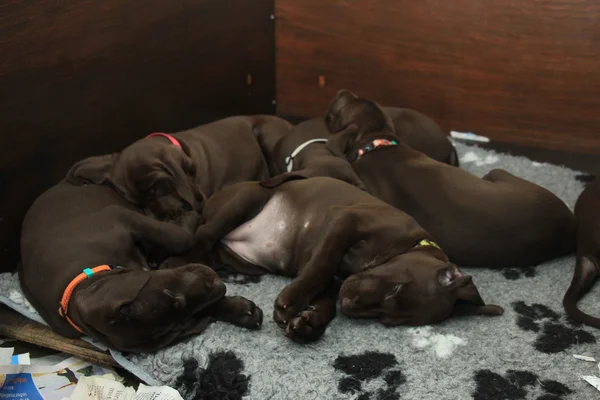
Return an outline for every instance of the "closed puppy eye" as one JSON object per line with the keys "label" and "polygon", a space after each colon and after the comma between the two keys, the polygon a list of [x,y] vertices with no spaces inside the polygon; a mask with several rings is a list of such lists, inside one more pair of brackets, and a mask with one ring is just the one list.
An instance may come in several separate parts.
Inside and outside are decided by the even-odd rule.
{"label": "closed puppy eye", "polygon": [[397,284],[399,285],[394,286],[392,290],[388,293],[384,299],[385,300],[383,301],[388,300],[398,295],[400,292],[403,286],[402,284]]}

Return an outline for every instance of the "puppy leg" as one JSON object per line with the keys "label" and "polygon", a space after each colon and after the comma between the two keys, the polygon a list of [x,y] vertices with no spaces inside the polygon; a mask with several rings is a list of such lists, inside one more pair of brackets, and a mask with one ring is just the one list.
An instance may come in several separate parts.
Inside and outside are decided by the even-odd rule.
{"label": "puppy leg", "polygon": [[309,261],[298,273],[298,277],[282,290],[275,302],[274,320],[289,321],[299,313],[304,310],[315,297],[326,289],[332,282],[342,260],[348,249],[360,239],[356,226],[357,221],[356,214],[347,211],[343,208],[338,208],[328,215],[323,225],[324,229],[317,245]]}
{"label": "puppy leg", "polygon": [[285,328],[285,335],[294,341],[302,343],[313,342],[319,339],[325,331],[328,324],[332,321],[336,314],[336,303],[337,289],[336,285],[331,285],[326,291],[316,297],[305,310],[301,312],[287,323],[287,325],[282,324],[282,321],[276,321],[280,327]]}
{"label": "puppy leg", "polygon": [[146,244],[158,247],[170,254],[182,254],[191,248],[193,244],[193,232],[200,220],[200,216],[195,212],[186,213],[180,222],[181,226],[175,223],[159,221],[139,213],[116,206],[114,209],[118,219],[124,223],[131,231],[134,241],[141,244]]}
{"label": "puppy leg", "polygon": [[521,180],[508,172],[502,169],[493,169],[486,174],[482,179],[492,182],[509,182],[517,180],[519,181]]}
{"label": "puppy leg", "polygon": [[255,217],[262,209],[271,196],[271,191],[262,187],[254,181],[230,186],[224,189],[209,199],[205,205],[203,215],[205,223],[198,228],[195,235],[195,251],[198,254],[204,254],[210,251],[216,243],[233,230],[245,222]]}
{"label": "puppy leg", "polygon": [[226,296],[216,304],[209,309],[208,312],[215,320],[227,322],[232,324],[250,329],[257,329],[262,325],[263,317],[262,310],[253,302],[241,296]]}

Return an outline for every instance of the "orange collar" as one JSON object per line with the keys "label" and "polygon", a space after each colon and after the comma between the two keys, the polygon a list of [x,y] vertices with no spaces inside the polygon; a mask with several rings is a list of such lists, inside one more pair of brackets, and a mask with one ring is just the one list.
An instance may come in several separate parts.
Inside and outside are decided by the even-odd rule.
{"label": "orange collar", "polygon": [[93,268],[86,268],[69,283],[63,294],[59,307],[58,311],[59,315],[67,320],[71,325],[74,328],[81,333],[84,334],[86,333],[76,325],[68,316],[68,312],[69,302],[71,298],[73,292],[77,285],[83,281],[99,272],[108,271],[112,269],[109,265],[101,265]]}

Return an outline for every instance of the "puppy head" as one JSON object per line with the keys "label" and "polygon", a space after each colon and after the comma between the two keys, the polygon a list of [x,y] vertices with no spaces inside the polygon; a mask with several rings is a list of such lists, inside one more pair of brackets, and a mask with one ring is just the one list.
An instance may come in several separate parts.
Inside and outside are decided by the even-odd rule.
{"label": "puppy head", "polygon": [[357,125],[361,132],[384,131],[389,131],[394,132],[393,123],[391,119],[376,102],[363,98],[359,97],[347,89],[341,89],[330,103],[326,112],[325,121],[328,128],[331,133],[337,133],[345,129],[352,124]]}
{"label": "puppy head", "polygon": [[359,317],[378,318],[384,325],[411,325],[416,326],[437,323],[449,318],[453,313],[467,315],[500,315],[504,312],[501,307],[485,304],[472,281],[472,277],[463,275],[456,266],[436,258],[425,251],[416,250],[395,257],[383,264],[351,276],[343,283],[340,292],[341,311],[351,317]]}
{"label": "puppy head", "polygon": [[154,271],[149,271],[122,269],[99,274],[91,284],[75,291],[72,298],[69,313],[78,325],[89,335],[121,351],[152,351],[165,346],[179,339],[204,330],[209,322],[209,318],[201,312],[225,296],[226,287],[211,268],[198,264],[191,264],[180,268]]}
{"label": "puppy head", "polygon": [[161,138],[153,138],[139,140],[126,148],[119,154],[114,154],[87,158],[75,164],[68,173],[67,178],[70,182],[77,183],[85,182],[97,184],[109,184],[113,187],[130,202],[144,208],[148,213],[161,220],[174,220],[178,218],[185,212],[194,209],[200,211],[204,198],[194,185],[195,167],[189,156],[180,148]]}
{"label": "puppy head", "polygon": [[327,146],[332,153],[341,157],[347,157],[349,149],[352,149],[355,143],[363,139],[365,135],[374,133],[380,135],[387,135],[394,134],[394,125],[391,119],[376,102],[356,96],[355,94],[345,89],[341,89],[330,103],[326,112],[325,121],[328,129],[332,135],[329,137]]}

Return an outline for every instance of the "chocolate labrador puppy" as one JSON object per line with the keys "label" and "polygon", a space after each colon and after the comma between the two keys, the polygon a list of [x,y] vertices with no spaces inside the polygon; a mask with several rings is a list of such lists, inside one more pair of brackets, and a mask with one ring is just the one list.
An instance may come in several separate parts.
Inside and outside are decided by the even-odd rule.
{"label": "chocolate labrador puppy", "polygon": [[593,317],[578,309],[577,304],[581,297],[588,292],[596,280],[600,271],[600,181],[597,177],[596,180],[587,186],[578,199],[575,206],[575,214],[577,221],[577,255],[574,275],[571,283],[563,299],[563,305],[567,314],[574,320],[600,329],[600,318]]}
{"label": "chocolate labrador puppy", "polygon": [[335,291],[331,289],[335,277],[344,280],[340,290],[341,311],[348,316],[374,318],[387,325],[420,325],[437,323],[449,317],[453,312],[466,314],[501,315],[502,308],[484,303],[470,277],[462,275],[457,267],[449,262],[444,252],[431,241],[432,237],[405,213],[342,181],[326,177],[307,178],[295,173],[287,173],[266,181],[240,183],[224,189],[207,201],[203,214],[205,223],[198,228],[195,241],[206,252],[210,250],[214,259],[238,272],[249,274],[273,273],[297,278],[282,290],[275,302],[274,319],[290,338],[297,341],[312,341],[319,338],[335,314]]}
{"label": "chocolate labrador puppy", "polygon": [[494,169],[481,179],[465,171],[434,160],[396,140],[393,123],[376,102],[358,97],[349,91],[342,89],[331,102],[326,119],[331,134],[327,146],[334,153],[348,160],[370,193],[414,217],[425,230],[432,234],[453,262],[462,266],[512,267],[534,265],[555,257],[567,254],[574,250],[575,219],[573,214],[561,200],[544,188],[514,176],[504,170]]}
{"label": "chocolate labrador puppy", "polygon": [[[323,118],[315,118],[303,122],[294,127],[289,134],[282,137],[274,146],[264,145],[263,150],[266,156],[272,176],[293,171],[301,171],[302,175],[313,177],[320,176],[327,176],[345,181],[364,190],[364,184],[345,160],[335,157],[327,150],[326,145],[329,132]],[[458,158],[455,150],[448,138],[434,121],[428,117],[413,110],[393,107],[384,107],[394,126],[397,139],[411,147],[422,152],[439,161],[458,166]]]}
{"label": "chocolate labrador puppy", "polygon": [[261,115],[232,117],[173,134],[157,133],[135,142],[120,153],[91,157],[78,162],[67,175],[68,181],[77,184],[85,183],[110,184],[129,201],[145,209],[147,213],[161,220],[174,220],[184,211],[201,209],[203,201],[228,184],[245,181],[267,179],[270,175],[257,136],[276,139],[291,129],[291,125],[285,120],[274,116]]}
{"label": "chocolate labrador puppy", "polygon": [[146,259],[146,251],[154,246],[164,248],[168,254],[182,254],[192,246],[194,233],[200,218],[196,212],[185,213],[177,224],[158,221],[144,215],[109,187],[96,185],[75,186],[63,181],[42,194],[32,205],[23,221],[21,241],[22,265],[19,272],[22,288],[30,302],[55,332],[70,338],[88,335],[118,350],[132,352],[145,352],[157,350],[187,336],[202,332],[212,320],[221,320],[254,329],[262,322],[262,312],[252,302],[240,297],[225,297],[226,288],[212,269],[200,264],[190,264],[177,269],[150,271]]}

